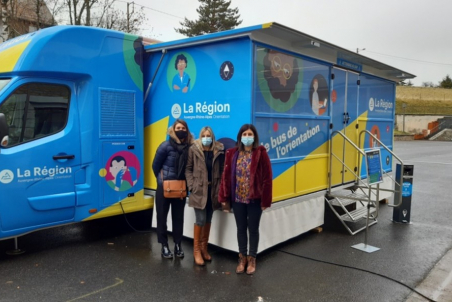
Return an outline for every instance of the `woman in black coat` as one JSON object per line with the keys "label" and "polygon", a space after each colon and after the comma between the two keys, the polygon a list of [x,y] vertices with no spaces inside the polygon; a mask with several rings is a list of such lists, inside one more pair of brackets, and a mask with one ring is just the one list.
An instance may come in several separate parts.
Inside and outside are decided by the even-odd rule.
{"label": "woman in black coat", "polygon": [[153,171],[158,183],[156,193],[155,208],[157,212],[157,226],[158,242],[162,244],[162,257],[167,258],[172,258],[173,254],[168,246],[167,225],[167,217],[171,205],[173,240],[175,244],[174,250],[177,257],[184,258],[184,253],[181,244],[183,234],[184,212],[186,201],[179,198],[165,198],[163,194],[163,180],[185,180],[185,169],[188,157],[188,151],[190,146],[193,142],[193,138],[185,121],[178,118],[168,130],[169,139],[165,141],[158,147],[152,166]]}

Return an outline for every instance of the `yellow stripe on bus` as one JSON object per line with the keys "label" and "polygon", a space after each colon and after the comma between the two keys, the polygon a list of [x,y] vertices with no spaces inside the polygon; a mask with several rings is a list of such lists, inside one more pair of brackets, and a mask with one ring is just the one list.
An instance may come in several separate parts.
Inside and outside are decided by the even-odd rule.
{"label": "yellow stripe on bus", "polygon": [[155,156],[156,151],[158,147],[162,142],[166,140],[168,127],[169,127],[169,116],[166,117],[154,123],[149,126],[145,127],[144,132],[144,164],[145,168],[144,181],[144,187],[146,188],[157,189],[157,182],[152,170],[152,163]]}
{"label": "yellow stripe on bus", "polygon": [[9,72],[13,71],[15,66],[17,63],[22,54],[30,42],[32,40],[30,40],[19,44],[6,49],[6,50],[0,52],[0,60],[2,63],[0,66],[0,73]]}

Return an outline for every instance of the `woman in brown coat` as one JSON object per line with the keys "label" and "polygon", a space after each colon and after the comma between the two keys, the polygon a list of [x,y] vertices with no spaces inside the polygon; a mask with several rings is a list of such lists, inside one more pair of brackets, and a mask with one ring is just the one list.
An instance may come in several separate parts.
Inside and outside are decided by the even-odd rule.
{"label": "woman in brown coat", "polygon": [[224,163],[224,147],[222,143],[216,141],[212,129],[207,126],[202,128],[199,137],[190,148],[185,172],[188,188],[190,193],[189,198],[189,206],[194,208],[196,219],[194,226],[194,249],[193,251],[195,263],[201,266],[205,264],[204,261],[211,261],[211,256],[207,253],[207,248],[211,225],[212,216],[214,210],[221,208],[218,198],[220,184]]}

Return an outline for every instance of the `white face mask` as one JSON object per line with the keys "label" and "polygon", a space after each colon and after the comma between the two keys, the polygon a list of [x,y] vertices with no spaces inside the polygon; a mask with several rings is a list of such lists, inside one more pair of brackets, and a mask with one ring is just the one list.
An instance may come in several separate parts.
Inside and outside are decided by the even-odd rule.
{"label": "white face mask", "polygon": [[254,137],[248,136],[242,136],[241,138],[241,142],[246,146],[251,146],[254,142]]}
{"label": "white face mask", "polygon": [[210,137],[202,137],[201,139],[202,143],[204,146],[208,146],[211,145],[212,141],[212,138]]}

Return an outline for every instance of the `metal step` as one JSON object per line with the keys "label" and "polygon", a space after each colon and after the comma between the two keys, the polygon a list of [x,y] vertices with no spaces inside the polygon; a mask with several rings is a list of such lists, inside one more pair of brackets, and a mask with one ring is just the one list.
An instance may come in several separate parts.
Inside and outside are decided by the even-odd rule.
{"label": "metal step", "polygon": [[[360,207],[353,210],[348,209],[345,207],[354,203],[358,203],[358,201],[354,199],[345,198],[341,199],[339,198],[329,199],[325,197],[329,207],[342,224],[351,235],[354,235],[361,231],[365,230],[366,226],[361,224],[368,216],[367,210],[368,201],[359,200]],[[371,202],[371,206],[369,210],[369,227],[377,223],[376,215],[372,215],[377,212],[377,208],[373,207]],[[350,223],[354,225],[353,229],[352,226],[347,224]],[[355,197],[358,195],[352,193]]]}
{"label": "metal step", "polygon": [[[340,216],[340,219],[344,221],[351,222],[356,222],[361,220],[365,218],[367,218],[367,207],[360,207],[355,210],[344,214]],[[369,212],[370,214],[371,215],[376,212],[376,208],[372,207],[371,207]]]}
{"label": "metal step", "polygon": [[361,192],[353,192],[347,191],[349,192],[341,191],[333,194],[329,194],[330,197],[334,197],[341,200],[345,200],[364,201],[369,201],[369,197],[368,195]]}
{"label": "metal step", "polygon": [[344,206],[344,207],[357,202],[357,200],[351,199],[340,199],[336,197],[336,198],[329,200],[329,203],[334,206]]}

